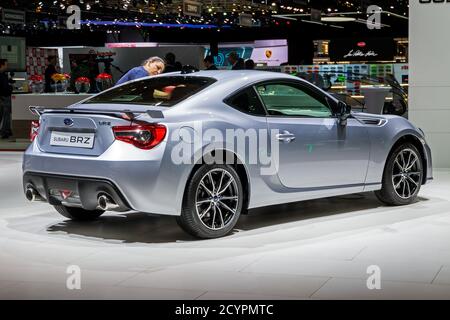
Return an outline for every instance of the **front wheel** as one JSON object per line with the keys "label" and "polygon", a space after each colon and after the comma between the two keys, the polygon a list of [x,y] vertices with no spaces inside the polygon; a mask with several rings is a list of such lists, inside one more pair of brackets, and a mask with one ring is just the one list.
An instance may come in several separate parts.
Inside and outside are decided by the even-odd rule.
{"label": "front wheel", "polygon": [[89,211],[82,208],[68,207],[60,205],[55,205],[54,208],[63,216],[72,220],[77,221],[91,221],[95,220],[99,217],[105,212],[101,210],[99,210]]}
{"label": "front wheel", "polygon": [[423,162],[419,150],[412,144],[409,143],[398,146],[388,158],[383,176],[382,189],[375,192],[377,198],[385,204],[397,206],[410,204],[415,201],[422,185],[423,171]]}
{"label": "front wheel", "polygon": [[242,211],[243,203],[243,189],[241,181],[236,171],[231,165],[205,165],[199,168],[188,183],[183,203],[181,215],[177,217],[177,221],[181,228],[193,236],[201,238],[218,238],[226,235],[233,229],[237,222]]}

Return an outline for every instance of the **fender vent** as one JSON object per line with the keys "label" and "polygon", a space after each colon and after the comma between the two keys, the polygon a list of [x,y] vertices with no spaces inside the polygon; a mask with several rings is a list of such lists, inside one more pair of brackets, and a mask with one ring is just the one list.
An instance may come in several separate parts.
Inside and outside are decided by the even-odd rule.
{"label": "fender vent", "polygon": [[368,125],[378,126],[382,126],[387,123],[387,120],[383,119],[371,119],[368,118],[364,119],[360,119],[362,122]]}

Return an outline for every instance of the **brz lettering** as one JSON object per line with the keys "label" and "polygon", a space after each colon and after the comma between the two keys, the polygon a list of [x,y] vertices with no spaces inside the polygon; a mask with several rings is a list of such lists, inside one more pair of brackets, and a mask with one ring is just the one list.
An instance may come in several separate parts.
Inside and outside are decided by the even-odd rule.
{"label": "brz lettering", "polygon": [[81,137],[71,136],[70,139],[70,143],[74,143],[89,144],[91,138],[89,137]]}

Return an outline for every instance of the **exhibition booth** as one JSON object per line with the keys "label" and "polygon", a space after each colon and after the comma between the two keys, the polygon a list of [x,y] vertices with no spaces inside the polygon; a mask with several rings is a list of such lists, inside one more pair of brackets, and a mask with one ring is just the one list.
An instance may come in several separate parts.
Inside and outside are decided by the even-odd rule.
{"label": "exhibition booth", "polygon": [[[209,318],[221,306],[230,317],[253,318],[260,309],[273,311],[269,318],[284,318],[278,300],[450,299],[450,79],[450,64],[445,57],[450,48],[444,32],[450,27],[450,1],[384,1],[374,8],[371,1],[206,1],[184,0],[162,1],[46,1],[6,0],[9,4],[0,6],[0,129],[7,128],[10,109],[12,136],[7,132],[0,134],[0,299],[120,299],[180,300],[166,309],[162,318]],[[239,302],[214,304],[213,300],[266,302]],[[197,316],[190,313],[192,305],[200,305]],[[13,8],[15,3],[27,8],[22,11]]]}

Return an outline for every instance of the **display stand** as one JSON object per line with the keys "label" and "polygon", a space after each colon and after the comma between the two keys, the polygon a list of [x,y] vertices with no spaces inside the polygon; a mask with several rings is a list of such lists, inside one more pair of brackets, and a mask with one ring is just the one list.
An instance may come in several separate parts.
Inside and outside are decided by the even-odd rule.
{"label": "display stand", "polygon": [[392,88],[386,87],[369,87],[367,88],[362,88],[361,91],[364,96],[365,104],[365,112],[373,114],[382,114],[383,112],[385,100]]}

